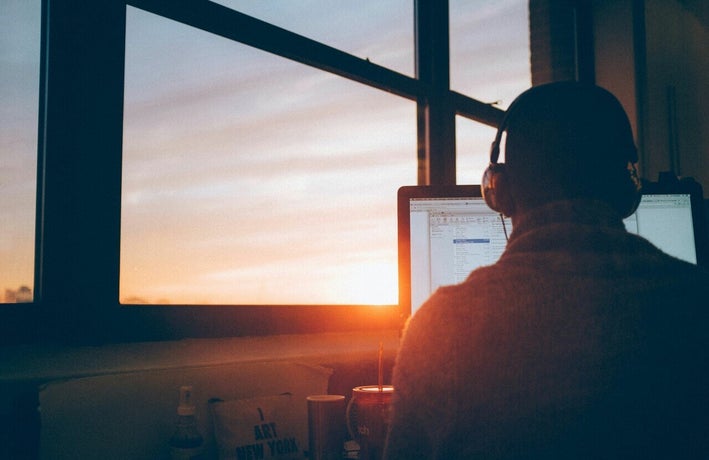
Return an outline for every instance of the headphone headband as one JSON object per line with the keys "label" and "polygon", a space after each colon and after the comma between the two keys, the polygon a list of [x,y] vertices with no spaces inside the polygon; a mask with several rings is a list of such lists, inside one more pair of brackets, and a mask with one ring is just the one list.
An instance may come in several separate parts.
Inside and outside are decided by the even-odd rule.
{"label": "headphone headband", "polygon": [[[556,91],[559,87],[577,88],[585,86],[589,88],[593,88],[600,93],[605,93],[616,101],[620,107],[620,104],[612,94],[606,90],[594,85],[586,85],[573,81],[566,82],[556,82],[535,86],[527,90],[514,99],[513,101],[504,113],[498,126],[496,134],[490,148],[490,164],[497,164],[499,159],[502,136],[507,129],[511,118],[518,111],[520,106],[524,106],[527,100],[533,97],[537,94],[552,91]],[[627,151],[629,163],[637,163],[638,159],[637,150],[631,136]],[[623,110],[621,105],[620,110]]]}

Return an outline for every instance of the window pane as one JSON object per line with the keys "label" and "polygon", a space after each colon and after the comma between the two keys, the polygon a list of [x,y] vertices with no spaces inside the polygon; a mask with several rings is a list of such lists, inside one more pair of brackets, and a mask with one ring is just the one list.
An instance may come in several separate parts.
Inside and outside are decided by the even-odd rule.
{"label": "window pane", "polygon": [[279,2],[238,0],[216,0],[216,2],[248,15],[341,50],[363,59],[367,58],[374,63],[409,76],[414,76],[414,51],[413,0],[374,0],[339,2],[328,0],[308,0]]}
{"label": "window pane", "polygon": [[489,163],[489,156],[490,146],[495,137],[496,129],[460,116],[456,116],[456,183],[461,184],[480,184],[484,170],[486,169]]}
{"label": "window pane", "polygon": [[0,184],[0,259],[0,303],[29,302],[33,301],[36,196],[38,112],[41,4],[39,0],[12,0],[0,2],[0,102]]}
{"label": "window pane", "polygon": [[396,188],[416,181],[415,103],[246,46],[128,7],[124,124],[120,294],[122,303],[233,304],[393,304],[397,302]]}
{"label": "window pane", "polygon": [[531,86],[528,13],[528,0],[480,0],[473,2],[466,0],[450,0],[450,28],[451,88],[455,91],[462,93],[486,103],[498,102],[499,107],[506,108],[517,95]]}

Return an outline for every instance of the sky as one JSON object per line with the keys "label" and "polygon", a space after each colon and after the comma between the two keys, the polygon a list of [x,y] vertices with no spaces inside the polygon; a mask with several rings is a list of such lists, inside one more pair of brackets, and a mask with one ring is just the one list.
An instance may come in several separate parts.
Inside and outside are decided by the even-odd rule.
{"label": "sky", "polygon": [[4,300],[5,289],[17,290],[21,286],[32,287],[34,270],[34,233],[37,156],[37,116],[39,77],[39,58],[40,0],[1,0],[0,5],[0,301]]}
{"label": "sky", "polygon": [[[120,296],[125,303],[292,304],[396,304],[396,188],[416,183],[416,111],[414,102],[129,7],[127,14]],[[413,77],[413,2],[405,0],[358,2],[307,1],[295,2],[221,1],[224,5]],[[451,88],[486,102],[499,101],[502,108],[530,85],[526,1],[451,1]],[[32,285],[33,203],[36,146],[36,113],[29,112],[22,123],[28,133],[19,138],[20,129],[2,128],[0,213],[12,217],[0,232],[0,289]],[[459,182],[478,183],[495,130],[462,118],[457,124]],[[25,61],[14,74],[32,108],[32,88],[28,77],[38,72]],[[2,127],[14,121],[17,110],[2,110]],[[8,56],[8,36],[0,31],[3,65]],[[32,50],[31,37],[19,46]],[[9,174],[5,164],[25,175]],[[15,270],[20,262],[30,269]],[[3,96],[16,91],[3,88]],[[8,3],[19,9],[20,1]]]}

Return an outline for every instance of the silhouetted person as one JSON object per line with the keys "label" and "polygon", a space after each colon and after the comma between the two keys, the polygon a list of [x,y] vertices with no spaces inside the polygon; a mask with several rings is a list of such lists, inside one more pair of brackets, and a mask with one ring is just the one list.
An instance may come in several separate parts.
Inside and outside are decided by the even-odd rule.
{"label": "silhouetted person", "polygon": [[[622,219],[634,212],[640,197],[634,166],[637,156],[628,119],[617,99],[599,87],[574,83],[554,83],[527,90],[510,106],[491,152],[491,163],[483,179],[483,193],[491,208],[511,217],[513,226],[507,247],[497,264],[475,270],[462,284],[440,288],[411,319],[406,328],[394,370],[394,402],[386,455],[388,459],[596,459],[709,458],[709,275],[696,266],[666,255],[646,240],[626,231]],[[499,139],[506,132],[504,163],[498,163]]]}

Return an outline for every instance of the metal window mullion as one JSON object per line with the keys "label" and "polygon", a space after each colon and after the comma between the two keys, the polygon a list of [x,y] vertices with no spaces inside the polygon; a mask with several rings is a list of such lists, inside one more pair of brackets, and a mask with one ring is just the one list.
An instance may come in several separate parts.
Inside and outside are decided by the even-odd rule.
{"label": "metal window mullion", "polygon": [[419,184],[455,184],[455,112],[449,96],[450,89],[449,76],[450,61],[449,52],[449,20],[447,0],[415,0],[414,8],[415,14],[415,38],[416,78],[429,90],[417,100],[418,108],[417,112],[418,118]]}
{"label": "metal window mullion", "polygon": [[219,4],[203,0],[197,0],[189,2],[168,2],[153,0],[131,0],[129,4],[153,13],[252,47],[317,68],[413,100],[428,91],[420,81],[340,50],[260,20]]}
{"label": "metal window mullion", "polygon": [[112,321],[108,318],[117,306],[119,269],[121,158],[123,86],[124,6],[117,2],[81,2],[79,6],[71,0],[48,0],[47,36],[43,51],[42,116],[38,180],[38,240],[37,273],[40,302],[45,316],[42,322],[44,335],[86,339],[93,334],[105,334]]}

